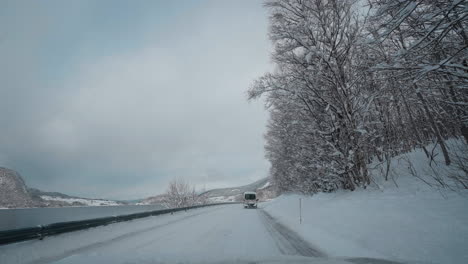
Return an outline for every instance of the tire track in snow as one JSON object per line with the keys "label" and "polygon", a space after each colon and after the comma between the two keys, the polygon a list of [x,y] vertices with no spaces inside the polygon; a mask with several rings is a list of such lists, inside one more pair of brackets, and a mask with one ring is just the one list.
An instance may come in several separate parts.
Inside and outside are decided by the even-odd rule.
{"label": "tire track in snow", "polygon": [[303,239],[296,233],[287,227],[275,220],[272,216],[262,209],[258,209],[261,218],[265,226],[269,233],[275,241],[278,248],[282,254],[291,255],[298,255],[310,257],[323,257],[327,256],[324,253],[310,245],[310,244]]}
{"label": "tire track in snow", "polygon": [[[122,234],[115,237],[106,239],[101,241],[89,244],[76,248],[67,250],[57,255],[47,257],[43,257],[39,259],[33,260],[27,263],[34,264],[44,264],[60,260],[64,258],[90,250],[94,250],[98,248],[103,246],[107,246],[112,243],[124,240],[128,238],[137,236],[141,234],[167,226],[173,224],[178,223],[197,216],[219,210],[221,208],[209,208],[214,210],[204,211],[188,215],[178,219],[164,223],[159,223],[155,225],[138,230]],[[126,221],[125,223],[132,224],[132,221]],[[157,217],[156,215],[151,217]],[[86,231],[91,229],[87,229]]]}

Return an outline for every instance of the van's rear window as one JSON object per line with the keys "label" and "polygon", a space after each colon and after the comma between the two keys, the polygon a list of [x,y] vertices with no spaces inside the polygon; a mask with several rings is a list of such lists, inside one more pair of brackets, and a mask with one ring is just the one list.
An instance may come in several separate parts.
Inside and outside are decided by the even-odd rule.
{"label": "van's rear window", "polygon": [[248,200],[252,200],[256,199],[256,195],[254,194],[245,194],[245,199]]}

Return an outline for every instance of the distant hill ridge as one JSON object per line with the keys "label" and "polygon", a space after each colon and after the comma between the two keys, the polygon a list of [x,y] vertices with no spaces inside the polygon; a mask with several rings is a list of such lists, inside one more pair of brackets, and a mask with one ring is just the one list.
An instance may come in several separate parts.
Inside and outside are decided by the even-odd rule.
{"label": "distant hill ridge", "polygon": [[[242,200],[242,193],[250,191],[256,191],[259,195],[260,200],[267,200],[276,197],[276,193],[272,184],[269,177],[265,177],[250,184],[241,186],[234,187],[220,188],[213,189],[206,191],[200,193],[199,196],[204,196],[208,202],[214,203],[221,202],[234,202]],[[162,204],[165,198],[165,194],[161,194],[154,196],[146,198],[136,204],[142,204],[146,205],[151,204]]]}
{"label": "distant hill ridge", "polygon": [[269,180],[270,179],[266,177],[266,178],[261,179],[254,182],[250,184],[236,187],[221,188],[209,190],[202,193],[199,195],[204,195],[208,197],[224,196],[228,195],[241,194],[248,191],[255,191],[259,188],[266,184]]}
{"label": "distant hill ridge", "polygon": [[4,167],[0,167],[0,208],[17,208],[40,207],[52,207],[75,206],[88,206],[111,205],[120,205],[126,203],[101,199],[92,199],[72,196],[57,192],[46,192],[33,188],[28,188],[25,182],[18,172]]}
{"label": "distant hill ridge", "polygon": [[250,184],[236,187],[224,188],[215,189],[209,190],[200,194],[206,197],[209,201],[214,202],[228,202],[241,201],[243,193],[251,191],[258,193],[261,200],[266,200],[271,198],[275,196],[275,192],[271,190],[274,189],[270,179],[271,178],[267,177],[256,181]]}
{"label": "distant hill ridge", "polygon": [[[47,192],[32,188],[28,188],[25,182],[18,172],[4,167],[0,167],[0,208],[17,208],[40,207],[86,206],[115,205],[129,204],[125,202],[100,199],[92,199],[73,196],[57,192]],[[275,194],[274,189],[270,183],[270,178],[266,177],[250,184],[236,187],[212,189],[199,194],[206,197],[209,202],[220,202],[241,201],[243,192],[252,191],[257,191],[261,200],[271,199]],[[137,204],[160,204],[165,196],[163,194],[139,200]]]}

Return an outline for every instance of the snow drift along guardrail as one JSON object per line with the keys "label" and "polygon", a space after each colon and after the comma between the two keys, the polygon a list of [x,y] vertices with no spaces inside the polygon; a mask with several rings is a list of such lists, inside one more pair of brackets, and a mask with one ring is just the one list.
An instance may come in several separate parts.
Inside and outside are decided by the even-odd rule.
{"label": "snow drift along guardrail", "polygon": [[198,208],[210,206],[228,204],[235,204],[235,202],[228,202],[224,203],[219,203],[178,208],[167,209],[143,212],[118,216],[114,216],[91,219],[56,223],[40,226],[2,231],[0,231],[0,245],[1,245],[34,239],[41,239],[45,237],[63,233],[75,231],[114,223],[152,216]]}

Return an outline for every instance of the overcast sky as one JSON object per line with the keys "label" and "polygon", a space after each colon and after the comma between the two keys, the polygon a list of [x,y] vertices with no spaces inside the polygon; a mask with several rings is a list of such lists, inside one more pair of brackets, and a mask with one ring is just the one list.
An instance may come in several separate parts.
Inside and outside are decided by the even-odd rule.
{"label": "overcast sky", "polygon": [[248,102],[245,93],[253,80],[271,68],[269,55],[271,47],[267,37],[268,24],[266,11],[262,6],[262,1],[169,1],[84,1],[30,1],[2,0],[0,6],[0,165],[18,171],[29,186],[48,191],[58,191],[73,195],[119,199],[141,198],[163,192],[171,178],[181,177],[201,187],[211,188],[247,184],[267,176],[269,164],[264,158],[263,139],[267,117],[262,101]]}

